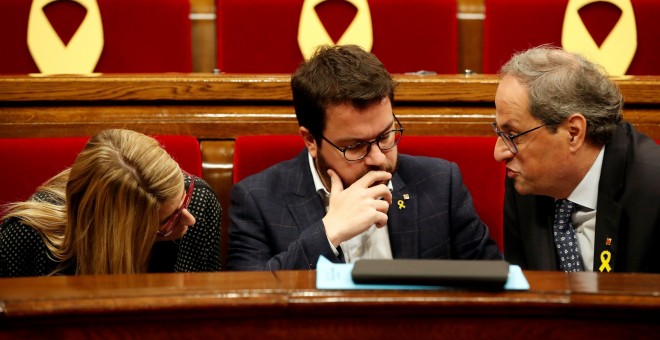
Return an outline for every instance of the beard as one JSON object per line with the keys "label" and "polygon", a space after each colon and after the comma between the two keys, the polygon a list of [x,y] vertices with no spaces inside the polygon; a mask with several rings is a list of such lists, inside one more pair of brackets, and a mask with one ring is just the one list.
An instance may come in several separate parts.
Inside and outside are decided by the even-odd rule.
{"label": "beard", "polygon": [[[372,171],[385,171],[394,174],[396,170],[398,158],[395,157],[394,164],[387,162],[381,166],[370,166],[357,176],[353,178],[343,178],[340,173],[334,169],[337,174],[340,178],[344,188],[347,188],[368,173]],[[328,192],[330,192],[331,186],[331,179],[327,172],[328,169],[332,169],[320,152],[317,152],[317,156],[315,162],[318,173]],[[372,186],[383,184],[387,185],[387,181],[379,181],[373,183]],[[388,151],[390,152],[395,152],[397,148]]]}

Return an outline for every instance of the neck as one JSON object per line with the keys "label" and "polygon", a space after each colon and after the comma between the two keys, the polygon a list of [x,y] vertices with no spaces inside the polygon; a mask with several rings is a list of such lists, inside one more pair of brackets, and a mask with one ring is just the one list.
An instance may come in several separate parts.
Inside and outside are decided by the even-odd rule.
{"label": "neck", "polygon": [[574,165],[570,171],[568,171],[567,178],[564,179],[565,186],[555,195],[554,199],[562,199],[566,198],[571,194],[584,178],[594,163],[602,147],[591,143],[585,142],[583,146],[576,152],[573,163]]}

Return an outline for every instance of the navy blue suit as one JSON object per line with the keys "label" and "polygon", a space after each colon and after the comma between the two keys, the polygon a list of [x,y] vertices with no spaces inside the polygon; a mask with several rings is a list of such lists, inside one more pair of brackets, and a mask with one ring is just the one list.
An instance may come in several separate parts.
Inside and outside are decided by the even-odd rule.
{"label": "navy blue suit", "polygon": [[[308,160],[308,154],[305,148],[296,158],[283,162],[239,182],[232,188],[230,214],[231,219],[229,253],[227,267],[232,270],[314,269],[320,254],[334,262],[343,262],[334,253],[327,238],[322,220],[326,212],[322,199],[315,190]],[[495,242],[490,238],[487,227],[479,218],[473,206],[471,197],[463,182],[457,165],[441,159],[424,157],[416,157],[400,154],[397,171],[392,178],[393,189],[393,203],[388,210],[388,228],[393,258],[464,259],[502,259],[501,254]],[[405,208],[399,209],[398,200],[403,200]]]}

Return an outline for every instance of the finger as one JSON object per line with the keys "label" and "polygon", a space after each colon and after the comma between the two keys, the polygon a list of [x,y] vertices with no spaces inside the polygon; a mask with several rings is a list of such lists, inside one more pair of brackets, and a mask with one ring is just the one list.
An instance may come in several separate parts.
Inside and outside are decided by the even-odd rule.
{"label": "finger", "polygon": [[381,200],[377,200],[379,201],[375,201],[375,207],[379,212],[387,214],[388,210],[389,210],[390,204],[385,201]]}
{"label": "finger", "polygon": [[165,241],[176,240],[182,238],[186,233],[188,229],[188,225],[183,225],[175,227],[169,234],[168,234],[164,236],[160,237],[157,238],[158,241]]}
{"label": "finger", "polygon": [[368,189],[369,191],[369,195],[375,199],[381,199],[385,201],[389,204],[393,203],[392,202],[392,194],[387,185],[383,184],[382,184],[375,186]]}
{"label": "finger", "polygon": [[386,213],[379,213],[379,217],[375,223],[374,223],[377,228],[382,228],[382,227],[387,225],[388,217]]}
{"label": "finger", "polygon": [[331,184],[330,193],[337,193],[343,191],[344,189],[343,185],[341,180],[334,170],[328,168],[327,172],[330,177],[331,181]]}
{"label": "finger", "polygon": [[382,181],[383,182],[389,181],[391,178],[391,173],[384,171],[370,171],[355,183],[360,183],[360,185],[366,188],[374,185],[374,183]]}

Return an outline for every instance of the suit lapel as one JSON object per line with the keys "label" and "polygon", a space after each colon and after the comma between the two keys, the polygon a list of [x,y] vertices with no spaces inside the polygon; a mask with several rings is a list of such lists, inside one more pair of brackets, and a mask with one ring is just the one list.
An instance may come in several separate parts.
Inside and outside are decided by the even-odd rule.
{"label": "suit lapel", "polygon": [[[415,193],[411,192],[397,171],[392,178],[393,189],[392,198],[392,203],[388,211],[388,229],[393,258],[417,258],[420,256],[419,251],[418,198]],[[399,170],[404,171],[401,167]]]}
{"label": "suit lapel", "polygon": [[534,223],[531,227],[531,243],[525,247],[532,247],[531,252],[539,255],[531,258],[538,263],[536,265],[531,268],[541,268],[544,270],[558,270],[559,266],[557,260],[553,231],[554,215],[555,210],[554,205],[554,199],[546,196],[537,196],[537,207],[530,212],[535,215],[533,218]]}
{"label": "suit lapel", "polygon": [[291,174],[287,179],[286,187],[289,191],[285,197],[286,204],[295,221],[295,225],[302,227],[310,226],[314,222],[322,219],[325,214],[325,209],[322,199],[314,189],[314,185],[308,161],[308,154],[305,149],[296,157],[296,161],[290,170]]}
{"label": "suit lapel", "polygon": [[594,249],[594,256],[593,271],[608,272],[615,269],[617,249],[619,238],[619,224],[621,216],[622,207],[618,203],[603,195],[599,195],[598,200],[598,208],[596,214],[596,229]]}
{"label": "suit lapel", "polygon": [[[628,139],[623,127],[619,125],[611,142],[606,145],[599,184],[596,219],[596,231],[594,249],[594,271],[600,271],[607,272],[608,265],[613,272],[616,268],[617,250],[620,237],[619,232],[619,226],[621,221],[622,207],[617,200],[624,188],[623,178],[627,162]],[[620,272],[625,268],[618,268]]]}

